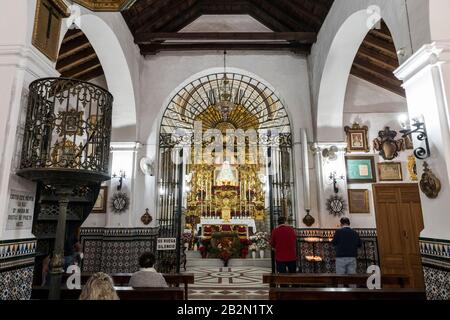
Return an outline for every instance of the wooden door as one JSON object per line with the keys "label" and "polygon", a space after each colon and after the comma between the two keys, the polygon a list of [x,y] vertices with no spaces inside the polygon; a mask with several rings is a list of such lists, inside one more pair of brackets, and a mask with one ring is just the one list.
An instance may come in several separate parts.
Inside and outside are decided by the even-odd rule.
{"label": "wooden door", "polygon": [[377,234],[381,268],[383,274],[404,274],[410,276],[410,287],[415,288],[424,288],[424,283],[422,265],[419,244],[419,239],[420,233],[424,228],[419,189],[417,184],[374,184],[373,188],[376,216]]}

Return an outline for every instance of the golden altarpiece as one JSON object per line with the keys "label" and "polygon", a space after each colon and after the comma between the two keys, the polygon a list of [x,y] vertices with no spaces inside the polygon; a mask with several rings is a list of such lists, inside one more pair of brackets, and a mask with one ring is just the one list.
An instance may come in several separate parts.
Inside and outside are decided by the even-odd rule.
{"label": "golden altarpiece", "polygon": [[158,215],[161,236],[180,238],[182,233],[190,230],[193,235],[210,236],[204,230],[221,231],[228,231],[245,228],[245,237],[257,231],[270,231],[279,215],[283,215],[292,222],[294,216],[292,206],[293,189],[292,164],[292,143],[289,119],[282,102],[269,87],[251,77],[234,73],[217,73],[205,76],[190,83],[178,92],[172,99],[163,116],[160,129],[158,185],[160,197]]}

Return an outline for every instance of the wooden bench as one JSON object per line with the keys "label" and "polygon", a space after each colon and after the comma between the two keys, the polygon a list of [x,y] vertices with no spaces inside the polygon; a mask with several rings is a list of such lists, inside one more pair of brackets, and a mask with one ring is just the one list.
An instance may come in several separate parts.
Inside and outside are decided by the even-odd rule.
{"label": "wooden bench", "polygon": [[[192,274],[182,273],[184,274],[163,274],[164,277],[169,287],[178,287],[183,284],[184,290],[185,299],[188,300],[188,285],[194,283],[194,275]],[[120,287],[129,285],[129,281],[132,274],[130,273],[118,273],[110,275],[114,281],[114,285]],[[81,273],[81,284],[84,285],[90,277],[91,277],[92,273]],[[64,274],[63,279],[63,283],[65,285],[67,278],[71,275],[67,274]]]}
{"label": "wooden bench", "polygon": [[[297,285],[304,286],[327,287],[337,287],[340,285],[354,285],[366,288],[367,280],[370,274],[337,275],[339,274],[325,273],[298,273],[294,274],[267,274],[263,275],[263,283],[270,284],[271,287],[275,287],[278,285]],[[381,278],[382,287],[406,288],[409,284],[409,277],[402,275],[383,275]]]}
{"label": "wooden bench", "polygon": [[[131,287],[115,287],[117,294],[121,300],[182,300],[185,298],[183,289],[174,287],[172,288],[140,288],[136,289]],[[76,289],[70,290],[66,288],[61,288],[61,300],[78,300],[81,293],[81,289]],[[47,300],[49,291],[48,287],[33,287],[31,299],[40,300]]]}
{"label": "wooden bench", "polygon": [[269,300],[426,300],[425,290],[415,289],[394,288],[373,290],[360,288],[281,288],[270,288],[269,295]]}

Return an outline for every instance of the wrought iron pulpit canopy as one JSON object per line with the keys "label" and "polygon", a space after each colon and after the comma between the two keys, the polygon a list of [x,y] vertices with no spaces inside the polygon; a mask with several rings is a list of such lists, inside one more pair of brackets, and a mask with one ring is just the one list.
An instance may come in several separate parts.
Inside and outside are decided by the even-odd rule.
{"label": "wrought iron pulpit canopy", "polygon": [[55,184],[83,184],[96,183],[110,179],[108,167],[111,133],[113,96],[103,88],[90,83],[72,79],[58,78],[43,78],[30,83],[29,97],[20,167],[17,174],[27,179]]}

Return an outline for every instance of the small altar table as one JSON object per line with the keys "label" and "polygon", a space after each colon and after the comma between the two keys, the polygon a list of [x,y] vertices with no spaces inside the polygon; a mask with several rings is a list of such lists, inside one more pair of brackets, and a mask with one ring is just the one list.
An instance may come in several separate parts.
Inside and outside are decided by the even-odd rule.
{"label": "small altar table", "polygon": [[200,224],[197,224],[197,232],[200,226],[202,226],[202,234],[204,229],[203,226],[206,225],[212,225],[210,226],[219,225],[243,225],[247,226],[247,233],[249,227],[253,227],[253,232],[256,232],[256,225],[255,220],[250,218],[242,219],[231,219],[228,221],[224,221],[223,219],[211,218],[201,218],[201,220]]}

